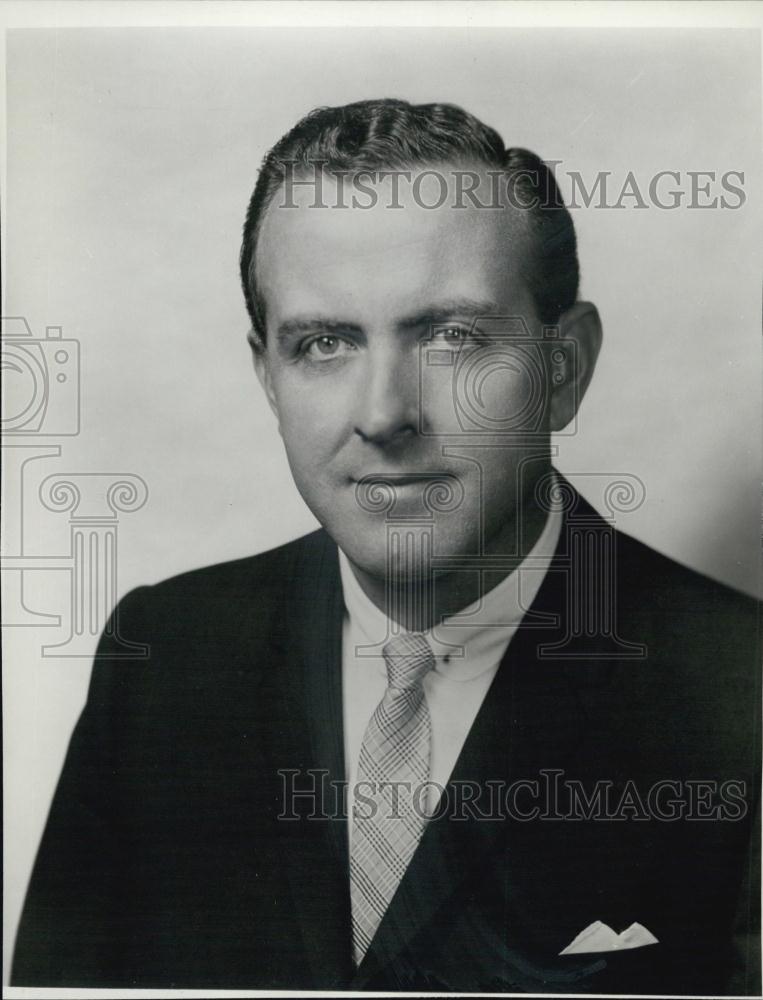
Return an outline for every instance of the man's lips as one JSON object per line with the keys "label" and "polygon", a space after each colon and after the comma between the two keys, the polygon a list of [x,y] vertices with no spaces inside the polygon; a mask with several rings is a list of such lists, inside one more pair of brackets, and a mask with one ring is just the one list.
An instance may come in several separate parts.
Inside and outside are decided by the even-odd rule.
{"label": "man's lips", "polygon": [[362,495],[372,495],[380,490],[391,491],[398,497],[415,495],[422,497],[431,490],[440,488],[451,489],[458,489],[461,481],[453,474],[442,471],[434,472],[418,472],[372,473],[351,480],[351,487],[359,498]]}
{"label": "man's lips", "polygon": [[459,476],[441,469],[434,471],[418,471],[384,473],[374,472],[351,480],[357,503],[364,510],[374,513],[390,512],[400,500],[407,504],[413,503],[432,514],[436,511],[445,512],[457,509],[463,501],[465,493],[464,486]]}
{"label": "man's lips", "polygon": [[418,470],[412,471],[374,472],[361,475],[354,475],[349,477],[349,481],[354,484],[391,483],[400,484],[422,482],[433,482],[439,480],[450,480],[458,478],[453,472],[440,469],[439,470],[425,471]]}

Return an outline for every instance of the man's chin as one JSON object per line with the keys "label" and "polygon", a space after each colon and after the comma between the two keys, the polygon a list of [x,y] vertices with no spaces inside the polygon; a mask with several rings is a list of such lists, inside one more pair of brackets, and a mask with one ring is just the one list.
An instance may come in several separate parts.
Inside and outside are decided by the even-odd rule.
{"label": "man's chin", "polygon": [[[414,584],[432,577],[434,556],[440,561],[446,554],[437,543],[438,539],[430,524],[414,524],[385,525],[380,530],[375,526],[370,526],[363,532],[350,536],[329,531],[357,572],[379,583],[385,584],[389,582],[399,585]],[[466,546],[457,546],[457,552],[462,555]]]}

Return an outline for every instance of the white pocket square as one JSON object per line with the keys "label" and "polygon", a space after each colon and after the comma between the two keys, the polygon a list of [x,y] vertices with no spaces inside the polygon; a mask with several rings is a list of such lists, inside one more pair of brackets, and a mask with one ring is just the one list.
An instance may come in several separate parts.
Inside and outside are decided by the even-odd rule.
{"label": "white pocket square", "polygon": [[642,925],[635,922],[619,934],[606,924],[597,920],[591,924],[578,934],[572,942],[558,954],[563,955],[609,952],[627,950],[658,943],[658,939]]}

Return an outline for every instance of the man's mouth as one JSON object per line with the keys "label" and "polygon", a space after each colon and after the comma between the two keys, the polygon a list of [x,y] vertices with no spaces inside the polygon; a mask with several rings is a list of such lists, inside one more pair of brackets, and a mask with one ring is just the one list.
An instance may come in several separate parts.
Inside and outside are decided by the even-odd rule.
{"label": "man's mouth", "polygon": [[429,471],[418,470],[368,473],[353,480],[356,500],[361,508],[372,513],[390,512],[398,502],[404,501],[406,505],[414,503],[430,513],[454,510],[464,501],[464,488],[459,476],[441,469]]}
{"label": "man's mouth", "polygon": [[385,472],[373,472],[349,477],[350,481],[356,484],[363,484],[386,483],[398,485],[411,484],[422,482],[435,482],[439,480],[451,480],[457,477],[451,472],[441,469],[432,471],[418,470],[407,471],[399,470]]}

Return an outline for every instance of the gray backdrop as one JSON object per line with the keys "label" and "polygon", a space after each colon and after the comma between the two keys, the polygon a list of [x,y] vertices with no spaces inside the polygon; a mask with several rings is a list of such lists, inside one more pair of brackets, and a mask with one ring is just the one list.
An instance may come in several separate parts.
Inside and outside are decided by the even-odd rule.
{"label": "gray backdrop", "polygon": [[[8,570],[9,594],[25,604],[5,636],[6,846],[6,965],[28,874],[69,736],[84,700],[101,608],[68,657],[41,647],[65,641],[72,630],[70,510],[38,492],[48,475],[76,476],[94,492],[87,502],[119,524],[114,582],[98,594],[101,602],[185,569],[270,548],[315,527],[290,480],[275,424],[251,369],[237,267],[241,223],[261,156],[298,118],[313,106],[381,96],[459,103],[499,130],[509,145],[523,145],[556,162],[561,191],[569,196],[568,172],[579,171],[589,188],[598,171],[610,171],[615,200],[629,170],[644,187],[659,170],[678,170],[688,192],[687,171],[744,171],[746,203],[737,210],[637,207],[575,209],[584,296],[598,304],[606,333],[603,352],[574,436],[558,438],[560,468],[567,473],[627,474],[642,480],[647,500],[617,525],[689,566],[749,592],[759,591],[760,389],[760,62],[758,32],[721,30],[303,29],[69,29],[8,33],[7,315],[24,317],[38,342],[52,325],[80,345],[79,401],[74,399],[73,345],[68,345],[65,393],[35,435],[4,439],[6,551],[19,558]],[[104,507],[107,484],[127,475],[136,499]],[[40,446],[52,446],[28,463],[23,482],[11,473]],[[574,482],[597,503],[596,476]],[[79,433],[59,434],[78,404]],[[39,348],[53,372],[55,349]]]}

